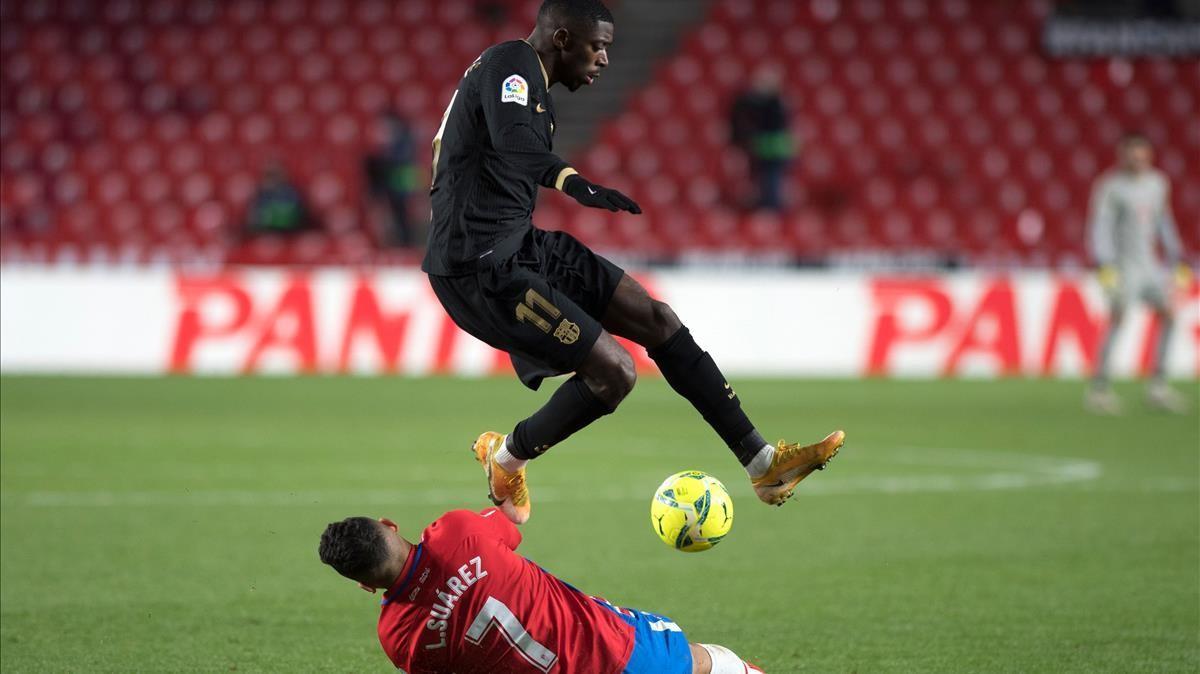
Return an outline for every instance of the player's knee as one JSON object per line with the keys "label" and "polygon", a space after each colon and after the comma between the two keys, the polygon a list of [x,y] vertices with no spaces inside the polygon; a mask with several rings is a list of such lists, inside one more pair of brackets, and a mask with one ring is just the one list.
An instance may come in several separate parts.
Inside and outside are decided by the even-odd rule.
{"label": "player's knee", "polygon": [[636,382],[636,370],[632,357],[627,350],[622,349],[619,356],[613,364],[609,371],[609,399],[614,407],[631,392]]}
{"label": "player's knee", "polygon": [[613,369],[614,387],[615,392],[618,396],[618,401],[624,399],[633,389],[636,383],[637,377],[636,368],[631,354],[622,348],[621,355]]}
{"label": "player's knee", "polygon": [[651,308],[651,321],[656,333],[653,343],[657,344],[665,341],[677,332],[682,325],[681,321],[671,307],[664,302],[652,299]]}
{"label": "player's knee", "polygon": [[631,354],[613,342],[613,348],[605,353],[601,361],[581,372],[590,388],[597,398],[613,410],[632,390],[636,382],[636,370]]}

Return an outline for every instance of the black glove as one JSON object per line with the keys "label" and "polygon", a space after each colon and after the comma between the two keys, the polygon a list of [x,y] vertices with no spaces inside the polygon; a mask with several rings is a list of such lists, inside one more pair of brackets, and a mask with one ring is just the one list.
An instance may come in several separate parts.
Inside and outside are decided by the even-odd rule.
{"label": "black glove", "polygon": [[576,174],[567,177],[563,184],[563,191],[583,205],[596,208],[603,208],[615,212],[619,210],[627,211],[633,214],[638,214],[642,212],[639,206],[632,200],[618,191],[595,184],[588,181]]}

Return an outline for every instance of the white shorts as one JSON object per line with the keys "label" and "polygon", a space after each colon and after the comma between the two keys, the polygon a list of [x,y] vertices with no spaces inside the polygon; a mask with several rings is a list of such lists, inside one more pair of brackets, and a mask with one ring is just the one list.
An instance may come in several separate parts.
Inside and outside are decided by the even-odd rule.
{"label": "white shorts", "polygon": [[1157,309],[1166,310],[1170,308],[1171,280],[1169,273],[1162,269],[1120,269],[1118,284],[1108,292],[1110,302],[1113,306],[1122,308],[1139,301],[1150,305]]}

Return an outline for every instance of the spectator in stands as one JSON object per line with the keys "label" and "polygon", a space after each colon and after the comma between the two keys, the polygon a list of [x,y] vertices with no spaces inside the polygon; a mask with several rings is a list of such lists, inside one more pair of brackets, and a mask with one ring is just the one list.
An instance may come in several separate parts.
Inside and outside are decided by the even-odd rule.
{"label": "spectator in stands", "polygon": [[754,206],[759,209],[780,210],[783,206],[782,184],[789,163],[795,153],[794,142],[789,129],[788,115],[780,95],[782,74],[777,66],[765,66],[756,73],[752,87],[735,99],[731,111],[731,136],[733,143],[747,154],[756,191]]}
{"label": "spectator in stands", "polygon": [[415,152],[415,142],[410,125],[396,111],[387,111],[382,117],[382,143],[379,149],[366,158],[366,173],[370,191],[377,203],[382,202],[386,212],[387,226],[384,238],[387,243],[398,246],[411,247],[416,243],[410,211],[410,197],[417,187],[418,173],[414,160]]}
{"label": "spectator in stands", "polygon": [[290,234],[314,228],[316,223],[306,202],[299,190],[292,182],[285,168],[279,162],[270,162],[264,170],[261,181],[248,207],[246,222],[246,232],[251,235],[266,234]]}

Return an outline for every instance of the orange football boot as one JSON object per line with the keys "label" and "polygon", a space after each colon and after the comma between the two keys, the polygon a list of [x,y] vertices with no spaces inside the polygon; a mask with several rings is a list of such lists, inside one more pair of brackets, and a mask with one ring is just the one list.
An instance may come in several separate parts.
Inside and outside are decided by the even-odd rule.
{"label": "orange football boot", "polygon": [[477,461],[482,465],[489,483],[489,499],[515,524],[523,524],[529,519],[531,510],[531,501],[524,468],[514,472],[507,471],[495,461],[495,454],[504,446],[505,436],[491,431],[482,433],[471,447]]}
{"label": "orange football boot", "polygon": [[845,433],[839,430],[830,434],[820,442],[810,445],[788,444],[781,440],[778,445],[770,467],[761,478],[751,480],[757,496],[764,502],[773,505],[781,505],[792,496],[796,485],[815,470],[822,470],[837,453],[844,443]]}

